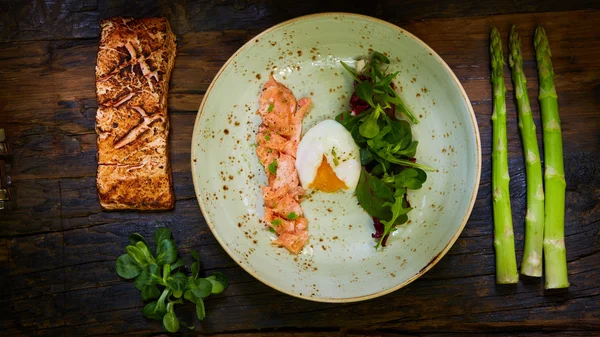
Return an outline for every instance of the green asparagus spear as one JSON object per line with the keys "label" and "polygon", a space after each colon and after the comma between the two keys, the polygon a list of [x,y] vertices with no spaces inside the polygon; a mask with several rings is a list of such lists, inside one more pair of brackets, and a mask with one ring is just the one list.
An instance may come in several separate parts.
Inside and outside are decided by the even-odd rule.
{"label": "green asparagus spear", "polygon": [[545,189],[546,193],[545,206],[544,250],[545,272],[545,289],[569,288],[565,245],[564,240],[564,225],[565,191],[566,185],[564,177],[563,152],[561,129],[557,101],[557,95],[554,83],[554,73],[551,58],[551,53],[547,37],[544,28],[540,25],[535,32],[534,44],[535,46],[540,88],[539,97],[542,119],[545,162]]}
{"label": "green asparagus spear", "polygon": [[528,276],[542,277],[542,261],[544,222],[544,195],[541,164],[535,126],[528,96],[526,80],[523,70],[523,65],[521,53],[521,41],[514,25],[511,30],[509,45],[510,52],[509,61],[512,73],[519,116],[519,126],[521,133],[526,166],[527,194],[527,211],[525,221],[525,243],[523,259],[521,265],[521,273]]}
{"label": "green asparagus spear", "polygon": [[518,281],[515,251],[509,188],[510,179],[508,169],[506,123],[506,115],[504,74],[503,70],[504,61],[500,33],[492,26],[490,48],[492,72],[491,79],[493,90],[493,112],[492,116],[493,130],[492,163],[492,179],[494,226],[494,243],[496,254],[496,283],[501,284],[510,284]]}

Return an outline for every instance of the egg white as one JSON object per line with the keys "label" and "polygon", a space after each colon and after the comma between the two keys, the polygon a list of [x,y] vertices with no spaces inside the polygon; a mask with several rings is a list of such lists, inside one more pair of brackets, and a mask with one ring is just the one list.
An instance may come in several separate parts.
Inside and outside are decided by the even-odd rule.
{"label": "egg white", "polygon": [[310,184],[314,181],[318,169],[322,162],[324,156],[336,175],[348,188],[345,192],[352,193],[355,191],[360,175],[361,168],[360,161],[360,152],[349,131],[339,123],[333,120],[324,120],[316,125],[307,132],[299,143],[296,155],[296,167],[302,187],[308,190]]}

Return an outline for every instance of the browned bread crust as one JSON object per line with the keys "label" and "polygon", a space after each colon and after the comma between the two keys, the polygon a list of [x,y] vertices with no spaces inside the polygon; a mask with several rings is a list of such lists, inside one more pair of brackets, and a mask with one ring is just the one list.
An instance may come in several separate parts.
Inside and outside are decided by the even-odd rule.
{"label": "browned bread crust", "polygon": [[117,17],[101,21],[101,36],[96,68],[96,90],[99,107],[96,116],[96,125],[98,152],[97,188],[101,206],[106,209],[125,209],[158,210],[171,209],[174,204],[174,199],[167,143],[169,130],[166,101],[170,77],[174,62],[176,49],[175,38],[165,18],[151,18],[137,19]]}
{"label": "browned bread crust", "polygon": [[160,163],[148,161],[137,165],[98,165],[98,176],[106,178],[97,180],[98,194],[103,208],[109,210],[125,209],[148,210],[164,210],[172,207],[174,202],[170,168],[164,163]]}

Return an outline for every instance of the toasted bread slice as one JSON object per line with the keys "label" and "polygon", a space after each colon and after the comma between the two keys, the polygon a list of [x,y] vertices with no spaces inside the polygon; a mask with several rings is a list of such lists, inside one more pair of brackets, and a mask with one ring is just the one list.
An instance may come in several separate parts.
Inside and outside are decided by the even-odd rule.
{"label": "toasted bread slice", "polygon": [[167,210],[173,208],[174,204],[174,197],[172,189],[172,184],[170,168],[167,162],[155,162],[150,161],[135,165],[128,165],[114,164],[110,165],[102,164],[98,165],[97,188],[101,206],[106,210],[123,209],[152,210]]}
{"label": "toasted bread slice", "polygon": [[173,67],[176,49],[175,38],[171,31],[167,20],[163,18],[153,18],[137,19],[117,17],[101,21],[101,35],[96,70],[96,92],[99,105],[96,116],[96,125],[98,153],[97,187],[101,205],[106,209],[163,210],[173,208],[174,199],[169,161],[168,144],[169,125],[166,102],[171,72]]}

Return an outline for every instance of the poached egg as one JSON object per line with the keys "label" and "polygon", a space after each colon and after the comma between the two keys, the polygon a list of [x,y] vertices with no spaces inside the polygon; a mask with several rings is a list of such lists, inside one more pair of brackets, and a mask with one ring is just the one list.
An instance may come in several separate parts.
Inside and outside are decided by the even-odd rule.
{"label": "poached egg", "polygon": [[304,136],[299,143],[296,155],[296,167],[302,187],[307,190],[312,189],[330,193],[342,190],[352,194],[355,190],[361,173],[360,152],[349,131],[339,123],[333,120],[325,120],[312,127]]}

